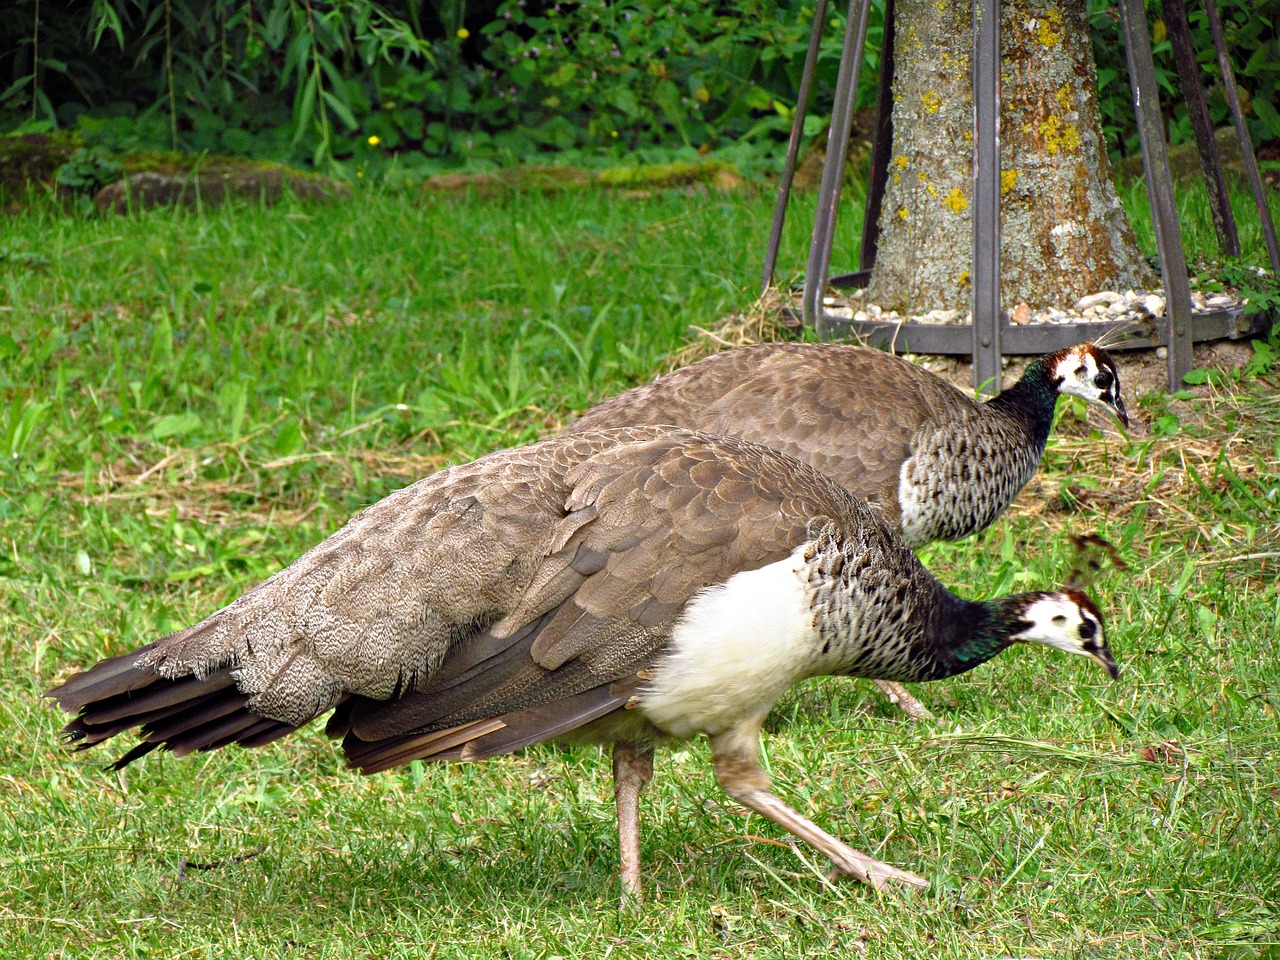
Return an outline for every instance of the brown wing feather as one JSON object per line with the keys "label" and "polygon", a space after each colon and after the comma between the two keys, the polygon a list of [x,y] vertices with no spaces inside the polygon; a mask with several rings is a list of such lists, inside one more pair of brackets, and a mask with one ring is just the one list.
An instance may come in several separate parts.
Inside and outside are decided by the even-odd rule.
{"label": "brown wing feather", "polygon": [[571,434],[639,424],[667,424],[714,434],[739,437],[769,446],[806,462],[856,494],[874,502],[891,522],[899,518],[896,496],[900,466],[910,456],[917,431],[926,423],[977,413],[980,405],[943,379],[903,359],[879,350],[838,344],[769,343],[726,350],[605,401],[590,410],[567,429]]}
{"label": "brown wing feather", "polygon": [[[445,471],[385,498],[295,563],[200,624],[51,691],[66,707],[91,714],[110,700],[97,733],[152,719],[151,736],[175,750],[212,749],[229,741],[265,742],[348,699],[333,724],[351,743],[387,741],[517,714],[521,722],[502,744],[543,740],[621,703],[598,692],[654,662],[688,599],[708,585],[785,556],[804,540],[810,518],[858,509],[840,487],[789,459],[751,444],[651,427],[556,439]],[[187,694],[172,695],[174,686],[208,674],[219,678],[214,689],[200,682]],[[123,698],[135,697],[148,715],[118,708]],[[233,683],[236,700],[209,699]]]}

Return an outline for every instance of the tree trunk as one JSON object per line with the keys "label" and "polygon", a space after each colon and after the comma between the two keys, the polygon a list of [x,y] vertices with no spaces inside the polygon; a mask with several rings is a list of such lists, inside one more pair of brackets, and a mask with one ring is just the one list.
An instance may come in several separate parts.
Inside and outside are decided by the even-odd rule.
{"label": "tree trunk", "polygon": [[[1002,303],[1070,308],[1083,294],[1152,286],[1158,281],[1142,257],[1115,191],[1098,115],[1096,74],[1083,4],[1076,0],[1003,0],[1001,6],[1001,257]],[[935,309],[967,309],[970,301],[969,271],[972,247],[972,5],[970,0],[898,0],[893,121],[893,156],[880,221],[879,249],[867,297],[884,308],[920,313]]]}

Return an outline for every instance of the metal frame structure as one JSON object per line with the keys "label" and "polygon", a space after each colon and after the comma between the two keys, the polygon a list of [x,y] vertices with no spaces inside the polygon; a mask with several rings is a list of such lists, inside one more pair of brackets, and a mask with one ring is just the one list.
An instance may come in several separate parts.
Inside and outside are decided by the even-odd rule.
{"label": "metal frame structure", "polygon": [[[956,325],[846,320],[824,311],[826,289],[865,286],[876,257],[880,209],[887,180],[892,138],[891,107],[895,2],[887,0],[876,128],[858,272],[829,277],[834,232],[871,0],[850,0],[826,153],[804,285],[801,315],[823,337],[853,334],[873,344],[930,353],[969,354],[973,358],[975,387],[997,386],[1002,354],[1040,354],[1110,332],[1115,322],[1012,325],[1000,308],[999,0],[973,0],[973,98],[974,104],[972,324]],[[1192,369],[1192,342],[1247,336],[1263,330],[1266,324],[1236,308],[1193,315],[1188,276],[1162,125],[1151,45],[1142,0],[1118,0],[1166,301],[1166,315],[1143,328],[1111,335],[1110,350],[1167,346],[1170,390]],[[1231,256],[1239,254],[1239,243],[1217,146],[1209,120],[1187,22],[1185,0],[1163,0],[1164,15],[1205,176],[1222,251]],[[1280,250],[1236,90],[1215,0],[1203,0],[1223,83],[1273,271],[1280,276]],[[818,0],[764,267],[764,288],[771,287],[827,10],[827,0]]]}

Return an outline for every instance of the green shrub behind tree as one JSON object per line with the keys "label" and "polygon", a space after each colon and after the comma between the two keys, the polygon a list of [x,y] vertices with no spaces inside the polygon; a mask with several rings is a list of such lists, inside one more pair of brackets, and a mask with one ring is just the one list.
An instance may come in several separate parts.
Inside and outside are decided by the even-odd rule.
{"label": "green shrub behind tree", "polygon": [[[11,0],[0,27],[0,131],[78,129],[87,144],[123,149],[157,148],[263,157],[375,176],[391,167],[428,173],[455,166],[490,168],[556,151],[582,163],[614,164],[638,155],[703,152],[728,146],[767,165],[778,163],[797,96],[813,0],[672,0],[384,0],[79,0],[62,6],[43,0]],[[1280,135],[1280,48],[1274,15],[1251,0],[1220,0],[1255,143]],[[1135,149],[1132,114],[1112,0],[1090,0],[1105,127],[1114,150]],[[832,12],[820,60],[812,131],[821,128],[838,64],[842,12]],[[879,59],[883,3],[873,7],[860,107],[871,105]],[[1161,85],[1176,93],[1171,57],[1155,3],[1152,12]],[[1203,15],[1192,3],[1191,24],[1202,63],[1213,59]],[[1170,96],[1168,112],[1173,142],[1189,137],[1184,110]],[[1226,120],[1221,96],[1210,89],[1218,122]]]}

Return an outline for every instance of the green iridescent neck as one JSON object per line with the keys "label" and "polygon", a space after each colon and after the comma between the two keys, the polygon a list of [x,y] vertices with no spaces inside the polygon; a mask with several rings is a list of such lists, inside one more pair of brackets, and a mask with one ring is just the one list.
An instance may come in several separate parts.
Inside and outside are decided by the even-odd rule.
{"label": "green iridescent neck", "polygon": [[1052,354],[1034,359],[1017,383],[991,400],[990,405],[1005,411],[1026,423],[1036,441],[1042,445],[1046,442],[1051,428],[1058,395],[1058,384],[1054,382],[1052,375],[1053,366],[1060,355]]}
{"label": "green iridescent neck", "polygon": [[956,608],[948,612],[934,632],[935,642],[930,668],[922,679],[940,679],[965,673],[995,657],[1011,644],[1010,637],[1026,626],[1021,614],[1035,594],[1019,594],[986,601],[965,601],[957,598]]}

